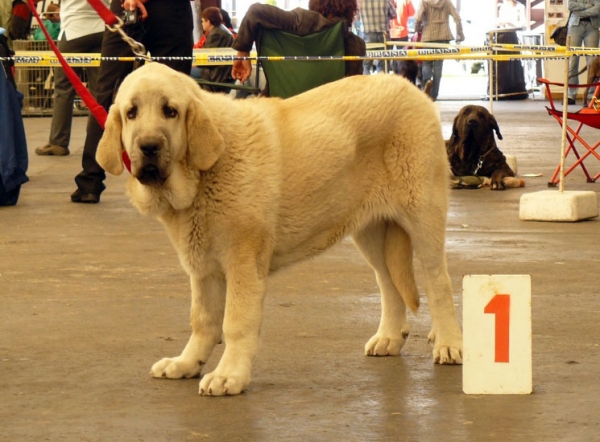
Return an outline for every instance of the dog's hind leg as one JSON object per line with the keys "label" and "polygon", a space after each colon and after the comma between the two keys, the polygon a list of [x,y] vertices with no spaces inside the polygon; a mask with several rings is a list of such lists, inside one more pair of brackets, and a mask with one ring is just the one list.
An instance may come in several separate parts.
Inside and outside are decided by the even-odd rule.
{"label": "dog's hind leg", "polygon": [[442,207],[429,203],[421,207],[422,210],[413,212],[413,217],[406,229],[410,236],[417,258],[421,261],[425,279],[425,288],[432,320],[432,329],[429,335],[429,340],[433,347],[433,354],[434,362],[441,364],[462,364],[462,334],[457,320],[453,301],[451,283],[447,268],[445,249],[445,213]]}
{"label": "dog's hind leg", "polygon": [[418,307],[418,295],[414,281],[412,262],[412,249],[407,235],[399,226],[382,221],[378,221],[353,234],[354,243],[374,270],[381,293],[381,318],[379,327],[375,335],[371,337],[365,346],[365,354],[372,356],[398,355],[409,334],[409,328],[406,316],[406,301],[413,311]]}
{"label": "dog's hind leg", "polygon": [[192,333],[186,346],[180,356],[172,358],[164,358],[153,365],[150,374],[156,378],[167,378],[171,379],[188,378],[199,376],[202,368],[215,347],[219,342],[221,338],[225,304],[225,280],[223,276],[217,274],[201,279],[191,276],[190,280],[192,289],[192,301],[190,318],[192,329]]}

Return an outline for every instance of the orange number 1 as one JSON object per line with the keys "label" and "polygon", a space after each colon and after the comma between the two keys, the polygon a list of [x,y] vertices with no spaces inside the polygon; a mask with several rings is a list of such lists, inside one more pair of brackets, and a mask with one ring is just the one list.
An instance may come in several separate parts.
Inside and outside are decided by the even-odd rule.
{"label": "orange number 1", "polygon": [[510,311],[510,295],[498,294],[487,304],[484,310],[486,314],[490,313],[496,315],[495,320],[495,362],[500,363],[509,363]]}

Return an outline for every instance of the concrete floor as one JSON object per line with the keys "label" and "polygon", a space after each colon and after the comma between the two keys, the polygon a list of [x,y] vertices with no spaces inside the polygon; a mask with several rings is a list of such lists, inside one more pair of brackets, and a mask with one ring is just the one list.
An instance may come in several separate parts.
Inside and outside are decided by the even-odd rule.
{"label": "concrete floor", "polygon": [[[5,441],[418,441],[599,441],[600,384],[599,293],[599,219],[576,223],[521,222],[518,218],[519,198],[523,193],[543,190],[560,156],[560,127],[545,113],[543,101],[496,102],[493,107],[505,140],[499,142],[501,150],[516,156],[520,174],[542,173],[542,177],[526,179],[526,188],[497,192],[486,190],[452,190],[448,224],[447,251],[457,310],[461,312],[462,276],[470,274],[529,274],[532,278],[533,306],[533,394],[524,396],[463,395],[461,366],[433,366],[426,338],[431,323],[425,298],[418,317],[410,316],[412,334],[400,357],[370,358],[363,356],[363,345],[376,329],[379,317],[379,295],[372,272],[348,240],[321,256],[274,275],[269,283],[261,345],[255,363],[251,386],[242,396],[223,398],[199,397],[197,379],[174,381],[150,379],[149,368],[158,358],[179,354],[188,338],[189,283],[159,222],[138,215],[124,196],[124,177],[110,177],[100,205],[70,204],[74,176],[80,169],[85,118],[75,118],[71,157],[37,157],[32,150],[46,142],[51,119],[25,119],[30,155],[29,183],[24,184],[18,206],[0,208],[0,440]],[[468,102],[442,101],[440,105],[444,134],[448,136],[455,113]],[[577,172],[568,177],[566,190],[598,190]],[[221,345],[206,369],[212,370],[222,350]]]}

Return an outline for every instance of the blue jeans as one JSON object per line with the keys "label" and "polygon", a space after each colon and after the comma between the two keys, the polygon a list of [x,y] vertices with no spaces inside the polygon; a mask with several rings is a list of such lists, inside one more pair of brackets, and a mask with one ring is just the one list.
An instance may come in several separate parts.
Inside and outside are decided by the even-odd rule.
{"label": "blue jeans", "polygon": [[[369,32],[364,34],[365,38],[364,39],[366,43],[384,43],[384,32]],[[366,75],[370,74],[373,66],[373,60],[368,60],[363,62],[363,74]],[[385,62],[382,60],[378,60],[376,69],[378,74],[379,73],[384,70]]]}
{"label": "blue jeans", "polygon": [[[430,92],[430,96],[434,102],[437,98],[439,91],[442,76],[443,64],[443,60],[435,60],[431,61],[424,61],[422,64],[422,84],[425,85],[428,80],[432,80],[432,87]],[[430,41],[426,43],[443,43],[448,44],[450,41]]]}
{"label": "blue jeans", "polygon": [[[599,30],[592,25],[588,20],[587,22],[580,22],[578,25],[569,27],[568,34],[571,38],[570,45],[577,47],[583,46],[587,48],[599,47]],[[579,56],[572,56],[569,61],[569,84],[579,84],[578,71],[579,73]],[[569,88],[569,97],[575,99],[579,88]],[[589,64],[593,56],[586,56],[586,63]]]}

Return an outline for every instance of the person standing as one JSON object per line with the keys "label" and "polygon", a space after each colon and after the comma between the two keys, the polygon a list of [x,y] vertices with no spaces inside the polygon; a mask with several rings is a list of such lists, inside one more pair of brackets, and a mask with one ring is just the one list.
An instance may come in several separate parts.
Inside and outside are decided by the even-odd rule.
{"label": "person standing", "polygon": [[390,27],[390,39],[397,41],[408,41],[409,36],[408,19],[414,15],[416,11],[411,0],[399,0],[396,6],[397,15],[391,20]]}
{"label": "person standing", "polygon": [[[100,53],[105,25],[103,20],[89,4],[87,0],[62,0],[61,15],[61,33],[59,37],[58,47],[61,53]],[[50,133],[48,143],[34,150],[37,155],[47,155],[64,156],[70,153],[69,146],[70,142],[75,92],[73,85],[66,75],[62,67],[56,67],[54,71],[54,103]],[[95,96],[96,82],[98,68],[87,68],[87,85],[91,93]],[[73,69],[81,79],[83,72],[83,67],[73,67]],[[108,8],[110,0],[102,0]]]}
{"label": "person standing", "polygon": [[[160,62],[189,76],[192,64],[193,44],[193,25],[192,10],[188,0],[125,0],[122,5],[121,0],[111,0],[110,10],[117,16],[122,16],[124,11],[139,11],[140,16],[137,22],[126,27],[126,31],[130,37],[143,44],[153,57],[168,57]],[[71,201],[77,203],[100,203],[100,196],[104,189],[105,172],[96,161],[95,157],[98,144],[104,131],[91,115],[88,120],[87,131],[82,160],[82,171],[74,178],[78,188],[71,196]],[[121,82],[134,68],[134,63],[111,60],[102,60],[99,68],[96,91],[96,99],[107,111],[112,103],[113,97]],[[101,57],[132,57],[131,48],[118,33],[105,30],[101,52]]]}
{"label": "person standing", "polygon": [[[528,98],[529,94],[526,87],[524,67],[522,61],[517,59],[499,61],[495,62],[494,75],[491,84],[488,84],[488,93],[492,93],[493,88],[494,96],[498,99],[518,100]],[[495,33],[494,39],[495,43],[503,45],[518,45],[520,42],[519,32],[527,28],[527,17],[525,8],[523,4],[515,0],[505,0],[499,6],[497,22],[498,29]],[[502,51],[502,53],[507,55],[520,53],[518,51]],[[495,84],[494,88],[490,87]]]}
{"label": "person standing", "polygon": [[499,5],[497,25],[500,28],[513,28],[516,30],[523,30],[526,26],[526,13],[524,5],[515,0],[505,0]]}
{"label": "person standing", "polygon": [[[570,14],[568,25],[568,36],[571,36],[570,43],[571,47],[581,47],[582,45],[588,48],[599,47],[600,9],[600,0],[568,0],[568,7]],[[569,84],[579,84],[579,56],[572,56],[569,61]],[[568,104],[575,104],[577,95],[578,88],[569,88]],[[586,56],[586,62],[588,66],[594,56]],[[587,97],[584,97],[584,102],[587,102]]]}
{"label": "person standing", "polygon": [[[366,43],[385,43],[389,35],[390,25],[390,21],[396,17],[396,9],[391,0],[362,0],[360,8],[360,15],[364,32],[364,39]],[[373,69],[373,60],[366,60],[363,64],[363,72],[365,75],[370,74]],[[384,63],[379,61],[377,65],[377,73],[383,72]]]}
{"label": "person standing", "polygon": [[[454,39],[449,24],[449,18],[452,17],[456,25],[456,42],[459,43],[464,40],[462,25],[460,16],[450,0],[423,0],[417,13],[416,26],[417,30],[422,33],[422,42],[433,43],[443,43],[447,44]],[[443,59],[431,61],[424,61],[422,67],[423,82],[425,83],[431,79],[432,85],[430,92],[430,97],[435,101],[438,95],[443,69]]]}

